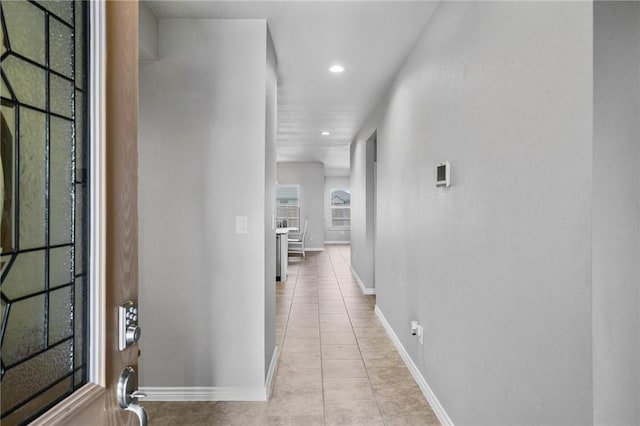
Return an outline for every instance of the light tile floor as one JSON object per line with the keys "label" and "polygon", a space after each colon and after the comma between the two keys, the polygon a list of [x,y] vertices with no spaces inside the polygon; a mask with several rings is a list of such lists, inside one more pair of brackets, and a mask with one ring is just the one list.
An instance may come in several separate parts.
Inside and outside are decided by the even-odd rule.
{"label": "light tile floor", "polygon": [[408,425],[438,425],[438,421],[374,313],[375,296],[364,296],[350,272],[350,247],[346,245],[326,245],[326,251],[307,254],[305,259],[290,259],[288,280],[277,284],[276,331],[281,355],[270,402],[146,402],[142,404],[148,410],[151,426],[176,425]]}

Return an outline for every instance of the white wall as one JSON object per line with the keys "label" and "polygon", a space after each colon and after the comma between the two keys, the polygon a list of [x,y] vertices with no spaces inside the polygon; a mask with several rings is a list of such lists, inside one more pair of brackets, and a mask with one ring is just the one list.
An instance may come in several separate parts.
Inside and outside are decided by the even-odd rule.
{"label": "white wall", "polygon": [[594,424],[623,425],[640,424],[640,372],[639,331],[640,232],[640,2],[601,2],[594,3],[594,95],[593,242],[593,352]]}
{"label": "white wall", "polygon": [[267,46],[266,59],[267,63],[266,76],[266,101],[265,110],[266,114],[265,151],[265,217],[265,304],[265,374],[267,374],[273,353],[276,346],[275,327],[276,295],[275,281],[276,271],[276,240],[274,219],[275,211],[277,168],[276,164],[277,114],[277,59],[270,33],[267,29]]}
{"label": "white wall", "polygon": [[[267,247],[276,240],[269,226],[272,207],[265,200],[273,198],[274,171],[273,134],[274,79],[272,53],[267,51],[267,26],[264,20],[236,20],[162,19],[159,24],[160,60],[140,67],[140,117],[139,156],[140,196],[140,319],[143,332],[140,370],[142,387],[204,387],[237,389],[236,394],[264,390],[265,368],[275,336],[264,336],[274,330],[264,322],[272,315],[273,296],[265,294],[275,281],[274,252]],[[248,216],[248,234],[235,234],[235,216]]]}
{"label": "white wall", "polygon": [[305,244],[305,249],[324,249],[324,202],[323,198],[324,190],[324,164],[317,162],[277,162],[277,179],[278,183],[283,185],[294,184],[300,185],[300,205],[301,227],[303,226],[305,218],[309,220],[308,229]]}
{"label": "white wall", "polygon": [[325,229],[324,233],[325,237],[325,242],[350,242],[350,229],[345,229],[335,228],[331,226],[331,202],[330,198],[331,190],[338,189],[350,189],[350,179],[347,177],[331,177],[325,176],[324,193],[324,219]]}
{"label": "white wall", "polygon": [[139,4],[139,62],[144,63],[156,61],[158,58],[158,21],[153,12],[145,2],[141,1]]}
{"label": "white wall", "polygon": [[[353,221],[364,219],[361,207],[356,208],[356,192],[364,190],[365,141],[377,128],[378,198],[375,279],[378,306],[455,424],[588,424],[592,422],[591,271],[592,81],[592,4],[583,2],[441,2],[384,100],[352,144]],[[452,186],[446,189],[435,188],[435,166],[446,159],[452,163]],[[424,346],[409,334],[409,320],[419,320],[425,327]],[[353,223],[351,247],[361,247],[366,241]]]}

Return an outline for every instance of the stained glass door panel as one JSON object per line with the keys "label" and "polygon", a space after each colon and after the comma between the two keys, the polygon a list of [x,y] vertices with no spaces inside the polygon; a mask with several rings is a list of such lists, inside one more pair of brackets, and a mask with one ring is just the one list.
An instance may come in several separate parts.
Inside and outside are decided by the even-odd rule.
{"label": "stained glass door panel", "polygon": [[87,152],[86,123],[86,21],[88,1],[2,1],[0,6],[1,30],[0,54],[1,136],[0,201],[1,219],[0,258],[1,278],[0,291],[2,324],[0,330],[1,352],[1,416],[3,425],[26,424],[87,382],[86,341],[86,226],[87,174],[85,157]]}

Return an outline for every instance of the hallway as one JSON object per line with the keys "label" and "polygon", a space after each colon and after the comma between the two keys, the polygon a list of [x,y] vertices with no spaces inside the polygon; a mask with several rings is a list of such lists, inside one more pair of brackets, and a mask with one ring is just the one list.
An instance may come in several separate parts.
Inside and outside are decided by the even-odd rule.
{"label": "hallway", "polygon": [[288,281],[277,284],[276,334],[281,355],[270,402],[149,402],[142,404],[148,409],[151,425],[405,425],[433,425],[438,421],[374,313],[375,296],[364,296],[351,274],[349,264],[350,249],[348,245],[326,245],[326,251],[310,253],[304,259],[290,258]]}

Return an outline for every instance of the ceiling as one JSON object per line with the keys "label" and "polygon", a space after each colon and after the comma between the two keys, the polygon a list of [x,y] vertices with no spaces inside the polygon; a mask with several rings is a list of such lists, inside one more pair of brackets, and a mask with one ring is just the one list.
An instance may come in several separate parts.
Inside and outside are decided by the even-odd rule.
{"label": "ceiling", "polygon": [[[366,118],[375,107],[412,48],[436,6],[436,1],[326,1],[151,1],[147,2],[158,18],[266,19],[271,32],[278,62],[278,106],[277,155],[278,161],[317,161],[325,164],[325,173],[330,176],[345,176],[349,174],[349,145]],[[337,62],[346,69],[340,75],[329,72],[328,68]],[[330,131],[330,136],[322,136],[321,131]]]}

